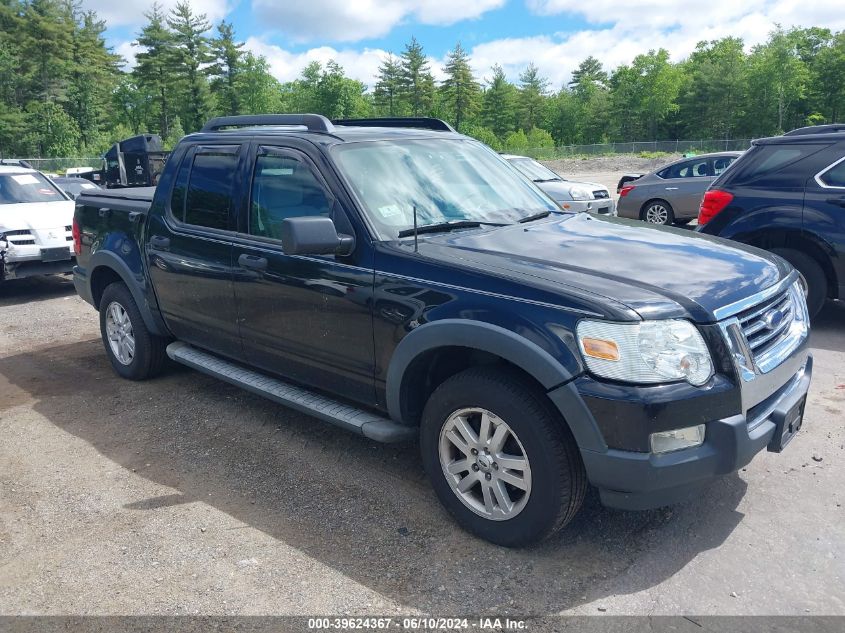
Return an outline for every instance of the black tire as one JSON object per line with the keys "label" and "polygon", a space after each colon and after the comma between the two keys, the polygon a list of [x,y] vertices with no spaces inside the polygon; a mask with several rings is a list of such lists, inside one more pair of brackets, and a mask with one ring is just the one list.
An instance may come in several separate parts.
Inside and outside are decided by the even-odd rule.
{"label": "black tire", "polygon": [[772,249],[772,252],[780,256],[790,263],[802,275],[807,288],[807,298],[808,310],[811,318],[815,317],[823,308],[828,292],[828,284],[826,276],[820,264],[812,257],[801,251],[785,248]]}
{"label": "black tire", "polygon": [[[162,371],[167,359],[165,348],[169,340],[150,333],[128,288],[122,282],[115,282],[106,287],[100,300],[99,311],[101,335],[105,349],[114,370],[121,377],[132,380],[142,380],[156,376]],[[112,304],[115,304],[124,311],[131,326],[131,335],[134,339],[134,352],[128,363],[120,360],[113,349],[109,339],[107,323]]]}
{"label": "black tire", "polygon": [[[675,221],[675,216],[673,208],[668,201],[661,199],[653,199],[648,201],[641,207],[640,218],[642,220],[649,223],[661,225],[672,225]],[[666,210],[665,221],[660,222],[648,220],[650,208],[660,206]]]}
{"label": "black tire", "polygon": [[[466,370],[448,379],[435,390],[425,406],[420,429],[422,459],[427,474],[440,501],[462,527],[480,537],[496,544],[509,547],[525,546],[548,537],[572,520],[582,505],[587,486],[586,474],[575,440],[568,428],[541,391],[517,372],[491,367],[478,367]],[[483,408],[504,421],[516,435],[530,466],[530,491],[520,511],[511,518],[500,520],[485,518],[469,508],[453,489],[441,465],[440,452],[441,431],[451,415],[464,408]]]}

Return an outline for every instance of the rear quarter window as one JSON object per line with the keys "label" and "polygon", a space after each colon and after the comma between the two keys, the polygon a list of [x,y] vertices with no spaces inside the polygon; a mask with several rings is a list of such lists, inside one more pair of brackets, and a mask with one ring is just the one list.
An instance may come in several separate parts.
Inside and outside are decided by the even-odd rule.
{"label": "rear quarter window", "polygon": [[845,188],[845,157],[839,160],[839,161],[819,175],[819,179],[823,184],[823,185],[828,187]]}
{"label": "rear quarter window", "polygon": [[819,152],[827,148],[827,144],[785,144],[756,145],[739,159],[735,165],[718,178],[714,186],[728,183],[735,184],[776,187],[777,188],[802,186],[807,177],[807,163]]}

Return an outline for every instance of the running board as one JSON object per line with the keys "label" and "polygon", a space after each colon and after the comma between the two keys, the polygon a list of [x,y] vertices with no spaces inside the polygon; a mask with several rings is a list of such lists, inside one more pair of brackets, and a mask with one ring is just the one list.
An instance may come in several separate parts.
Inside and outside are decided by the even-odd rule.
{"label": "running board", "polygon": [[335,400],[326,396],[241,366],[178,341],[168,345],[166,349],[168,356],[175,361],[274,401],[379,442],[391,443],[413,439],[417,434],[416,428],[399,424],[385,417]]}

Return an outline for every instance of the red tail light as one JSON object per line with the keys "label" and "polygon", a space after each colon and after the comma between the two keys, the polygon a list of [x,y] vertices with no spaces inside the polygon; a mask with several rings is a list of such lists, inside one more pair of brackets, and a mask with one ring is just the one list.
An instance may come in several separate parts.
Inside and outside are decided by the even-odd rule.
{"label": "red tail light", "polygon": [[81,252],[81,231],[78,222],[74,217],[72,225],[72,233],[74,249],[74,253],[78,256]]}
{"label": "red tail light", "polygon": [[635,185],[627,185],[625,186],[624,186],[620,189],[619,194],[620,198],[623,197],[627,196],[628,193],[634,189],[635,189]]}
{"label": "red tail light", "polygon": [[704,225],[721,212],[733,199],[733,194],[716,189],[706,191],[700,205],[698,220],[698,225]]}

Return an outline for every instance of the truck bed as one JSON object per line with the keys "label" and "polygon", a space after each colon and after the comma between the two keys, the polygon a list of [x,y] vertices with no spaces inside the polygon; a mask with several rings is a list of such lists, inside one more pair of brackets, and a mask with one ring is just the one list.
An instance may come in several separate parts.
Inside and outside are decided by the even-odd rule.
{"label": "truck bed", "polygon": [[124,188],[93,190],[83,190],[82,194],[76,200],[77,205],[96,207],[106,207],[117,210],[134,211],[146,213],[150,208],[156,187],[138,187],[136,188]]}

